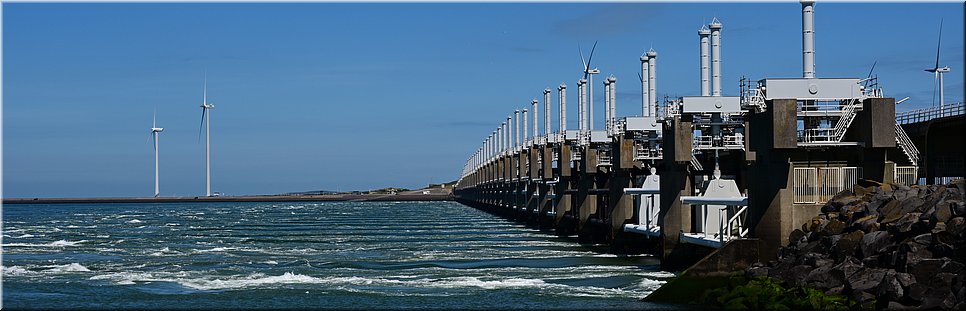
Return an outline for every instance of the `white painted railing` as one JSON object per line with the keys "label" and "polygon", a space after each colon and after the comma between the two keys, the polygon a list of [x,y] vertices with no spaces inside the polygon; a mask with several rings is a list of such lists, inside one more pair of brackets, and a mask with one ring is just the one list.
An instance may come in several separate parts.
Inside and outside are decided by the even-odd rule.
{"label": "white painted railing", "polygon": [[915,184],[918,180],[918,167],[914,166],[896,166],[894,170],[894,183],[908,186]]}

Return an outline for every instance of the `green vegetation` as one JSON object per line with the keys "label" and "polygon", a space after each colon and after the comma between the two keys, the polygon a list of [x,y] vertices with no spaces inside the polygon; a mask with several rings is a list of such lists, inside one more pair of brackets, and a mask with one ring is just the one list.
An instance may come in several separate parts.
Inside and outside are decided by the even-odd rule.
{"label": "green vegetation", "polygon": [[369,191],[370,194],[394,194],[411,190],[404,188],[388,187],[390,188],[386,188],[374,190]]}
{"label": "green vegetation", "polygon": [[844,296],[828,295],[821,291],[805,287],[784,288],[777,280],[765,277],[750,278],[737,274],[728,278],[727,286],[705,291],[700,300],[702,304],[732,310],[856,310],[861,308],[858,304]]}
{"label": "green vegetation", "polygon": [[805,287],[786,288],[777,280],[765,277],[751,278],[744,276],[743,270],[730,275],[708,276],[685,276],[674,278],[644,299],[645,301],[680,304],[696,304],[714,308],[719,308],[731,310],[856,310],[861,309],[860,305],[844,296],[828,295],[821,291]]}

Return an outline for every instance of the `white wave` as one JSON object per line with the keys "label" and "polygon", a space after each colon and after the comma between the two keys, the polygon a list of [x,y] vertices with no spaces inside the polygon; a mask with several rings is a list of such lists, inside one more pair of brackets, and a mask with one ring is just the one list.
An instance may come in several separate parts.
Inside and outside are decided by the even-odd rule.
{"label": "white wave", "polygon": [[278,264],[278,262],[274,260],[270,260],[263,263],[267,264],[276,265]]}
{"label": "white wave", "polygon": [[23,243],[16,243],[2,244],[3,247],[60,247],[75,246],[81,243],[87,242],[87,240],[73,241],[62,240],[58,240],[50,243],[41,244]]}
{"label": "white wave", "polygon": [[34,235],[30,234],[25,234],[21,235],[13,238],[28,238],[35,237]]}
{"label": "white wave", "polygon": [[437,287],[478,287],[486,289],[510,288],[533,287],[544,287],[547,283],[540,279],[532,279],[514,278],[485,281],[475,277],[454,277],[456,278],[443,279],[437,282],[428,283]]}
{"label": "white wave", "polygon": [[69,225],[64,228],[75,229],[93,229],[98,227],[96,225],[84,226],[73,225]]}
{"label": "white wave", "polygon": [[0,269],[2,269],[2,274],[5,275],[12,276],[32,274],[37,273],[19,266],[0,266]]}
{"label": "white wave", "polygon": [[148,254],[151,256],[166,256],[179,255],[182,253],[177,251],[172,251],[169,247],[165,247],[157,251]]}
{"label": "white wave", "polygon": [[200,253],[219,252],[223,252],[235,250],[239,250],[238,248],[232,247],[214,247],[216,248],[206,249],[196,250],[194,251]]}
{"label": "white wave", "polygon": [[50,243],[50,246],[75,246],[81,243],[87,242],[87,240],[73,241],[60,240]]}
{"label": "white wave", "polygon": [[176,223],[166,223],[165,226],[180,226],[180,224]]}
{"label": "white wave", "polygon": [[267,276],[263,274],[257,273],[244,278],[207,280],[203,279],[185,280],[180,281],[179,284],[190,288],[202,290],[231,289],[263,286],[277,284],[307,284],[326,283],[324,279],[288,272],[278,276]]}
{"label": "white wave", "polygon": [[138,223],[142,223],[142,221],[137,219],[134,219],[127,221],[127,223],[134,224]]}
{"label": "white wave", "polygon": [[91,270],[78,263],[70,263],[70,264],[50,266],[46,266],[49,269],[43,270],[49,272],[90,272]]}

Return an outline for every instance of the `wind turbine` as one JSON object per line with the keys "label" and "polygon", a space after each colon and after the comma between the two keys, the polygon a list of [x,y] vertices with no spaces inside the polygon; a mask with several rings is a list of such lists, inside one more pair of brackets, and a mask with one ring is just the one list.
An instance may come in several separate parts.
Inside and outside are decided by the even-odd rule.
{"label": "wind turbine", "polygon": [[210,160],[210,113],[207,113],[208,110],[214,108],[214,104],[207,102],[207,81],[205,76],[203,99],[203,104],[199,107],[203,108],[202,113],[201,126],[205,128],[206,146],[206,196],[211,196]]}
{"label": "wind turbine", "polygon": [[155,111],[151,130],[151,134],[153,139],[155,155],[155,192],[154,197],[159,197],[159,160],[159,133],[163,132],[163,128],[156,127],[156,111]]}
{"label": "wind turbine", "polygon": [[934,68],[929,69],[925,69],[925,71],[935,73],[934,86],[934,91],[932,105],[935,105],[936,89],[938,85],[939,93],[940,107],[944,106],[943,74],[950,71],[950,68],[947,66],[939,67],[941,41],[942,25],[943,21],[941,20],[939,32],[939,37],[937,45],[937,51],[936,62]]}
{"label": "wind turbine", "polygon": [[593,78],[592,78],[594,74],[599,74],[600,70],[596,68],[591,69],[590,67],[593,55],[598,41],[596,41],[592,49],[589,57],[585,63],[584,59],[578,43],[578,50],[580,54],[583,66],[584,80],[588,80],[588,99],[587,101],[589,109],[589,122],[588,129],[593,130],[593,85]]}

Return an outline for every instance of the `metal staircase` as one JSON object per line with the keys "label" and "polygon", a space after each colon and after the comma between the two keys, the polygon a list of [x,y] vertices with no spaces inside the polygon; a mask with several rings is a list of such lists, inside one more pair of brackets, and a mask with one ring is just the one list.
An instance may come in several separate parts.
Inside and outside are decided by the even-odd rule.
{"label": "metal staircase", "polygon": [[903,153],[908,157],[910,161],[913,166],[918,166],[919,160],[920,155],[918,150],[904,130],[901,127],[897,122],[895,125],[896,141]]}
{"label": "metal staircase", "polygon": [[856,111],[858,106],[860,105],[860,101],[857,99],[851,99],[848,103],[843,106],[842,110],[842,114],[834,127],[833,138],[835,142],[841,142],[846,132],[853,121],[856,115]]}
{"label": "metal staircase", "polygon": [[698,160],[694,154],[692,154],[691,160],[691,164],[697,172],[698,171],[703,171],[704,169],[702,165],[699,160]]}

